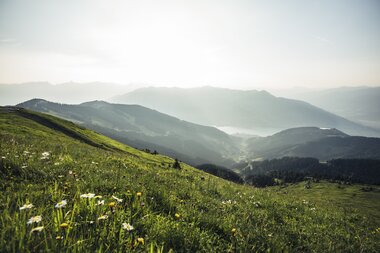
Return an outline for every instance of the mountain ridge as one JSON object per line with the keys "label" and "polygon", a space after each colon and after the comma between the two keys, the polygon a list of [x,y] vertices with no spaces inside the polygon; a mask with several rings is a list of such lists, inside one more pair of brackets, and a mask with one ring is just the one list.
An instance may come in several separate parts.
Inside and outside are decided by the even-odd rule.
{"label": "mountain ridge", "polygon": [[138,89],[120,96],[111,98],[110,101],[119,103],[138,104],[155,109],[173,116],[199,124],[221,127],[235,127],[251,129],[273,129],[272,134],[279,131],[289,128],[308,126],[314,126],[340,129],[350,134],[356,135],[373,136],[380,136],[380,132],[374,129],[353,122],[303,101],[278,97],[276,97],[266,91],[251,90],[247,91],[235,90],[211,87],[189,88],[190,89],[176,88],[167,88],[152,87]]}

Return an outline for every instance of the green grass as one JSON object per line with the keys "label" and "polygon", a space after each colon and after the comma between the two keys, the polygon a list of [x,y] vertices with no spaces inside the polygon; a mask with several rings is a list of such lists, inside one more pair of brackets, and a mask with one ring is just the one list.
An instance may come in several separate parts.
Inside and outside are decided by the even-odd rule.
{"label": "green grass", "polygon": [[370,219],[373,226],[371,227],[380,227],[380,186],[367,186],[374,189],[371,191],[364,191],[363,188],[367,187],[363,185],[356,185],[334,184],[326,182],[319,183],[311,183],[311,189],[305,189],[305,183],[300,183],[288,186],[274,187],[269,189],[279,194],[293,195],[292,196],[305,201],[311,201],[316,204],[325,206],[329,206],[332,208],[338,208],[346,212],[352,212],[356,213],[363,219]]}
{"label": "green grass", "polygon": [[[0,108],[0,157],[1,174],[0,185],[0,251],[5,252],[167,252],[171,250],[176,252],[376,252],[380,247],[380,232],[378,221],[378,204],[379,192],[362,193],[357,186],[350,186],[338,190],[336,184],[313,184],[312,189],[304,190],[301,185],[279,188],[258,189],[225,181],[181,163],[182,170],[172,169],[173,159],[159,155],[151,155],[134,149],[91,131],[54,117],[22,110],[18,111]],[[36,224],[27,224],[28,220],[35,215],[42,215],[42,220]],[[87,199],[79,197],[86,193],[93,193],[103,197]],[[67,205],[62,208],[55,208],[56,203],[66,199]],[[123,230],[123,223],[129,223],[135,228],[131,231]],[[34,208],[22,210],[18,209],[26,203],[32,203]],[[30,232],[38,226],[44,226],[41,232]],[[42,159],[42,152],[50,152],[46,159]],[[123,199],[120,203],[111,196]],[[99,218],[105,215],[109,218],[103,220]],[[104,199],[104,205],[96,204]],[[331,193],[331,198],[324,197]]]}

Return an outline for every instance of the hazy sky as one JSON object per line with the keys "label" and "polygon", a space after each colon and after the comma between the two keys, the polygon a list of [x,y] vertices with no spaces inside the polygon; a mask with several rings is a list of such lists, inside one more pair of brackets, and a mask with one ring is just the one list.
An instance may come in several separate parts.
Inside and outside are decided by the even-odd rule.
{"label": "hazy sky", "polygon": [[316,87],[327,87],[347,85],[380,85],[380,1],[376,0],[279,0],[275,1],[231,0],[146,1],[74,0],[36,0],[30,1],[0,0],[0,83],[10,83],[32,81],[48,81],[55,83],[73,80],[81,82],[96,81],[107,81],[127,84],[131,82],[147,83],[155,85],[173,85],[185,87],[204,85],[243,88],[282,88],[295,86]]}

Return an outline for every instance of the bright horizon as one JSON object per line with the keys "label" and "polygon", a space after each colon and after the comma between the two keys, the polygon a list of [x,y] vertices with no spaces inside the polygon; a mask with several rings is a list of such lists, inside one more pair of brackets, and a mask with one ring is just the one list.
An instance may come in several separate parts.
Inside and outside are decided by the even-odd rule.
{"label": "bright horizon", "polygon": [[380,2],[373,0],[356,1],[352,0],[318,1],[219,1],[214,0],[200,1],[140,1],[38,1],[0,0],[0,83],[19,83],[33,81],[46,81],[54,84],[72,81],[77,82],[109,82],[121,84],[137,84],[141,86],[174,86],[184,88],[206,86],[241,89],[282,89],[301,87],[319,89],[346,86],[380,86]]}

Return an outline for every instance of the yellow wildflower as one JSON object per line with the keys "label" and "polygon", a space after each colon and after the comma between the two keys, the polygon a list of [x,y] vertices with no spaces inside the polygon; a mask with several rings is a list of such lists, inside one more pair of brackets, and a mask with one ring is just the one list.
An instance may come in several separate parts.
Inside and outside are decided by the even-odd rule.
{"label": "yellow wildflower", "polygon": [[62,223],[60,226],[60,228],[65,229],[69,227],[70,226],[66,223]]}
{"label": "yellow wildflower", "polygon": [[137,237],[137,242],[142,244],[143,246],[145,243],[144,238],[139,237],[138,239]]}

